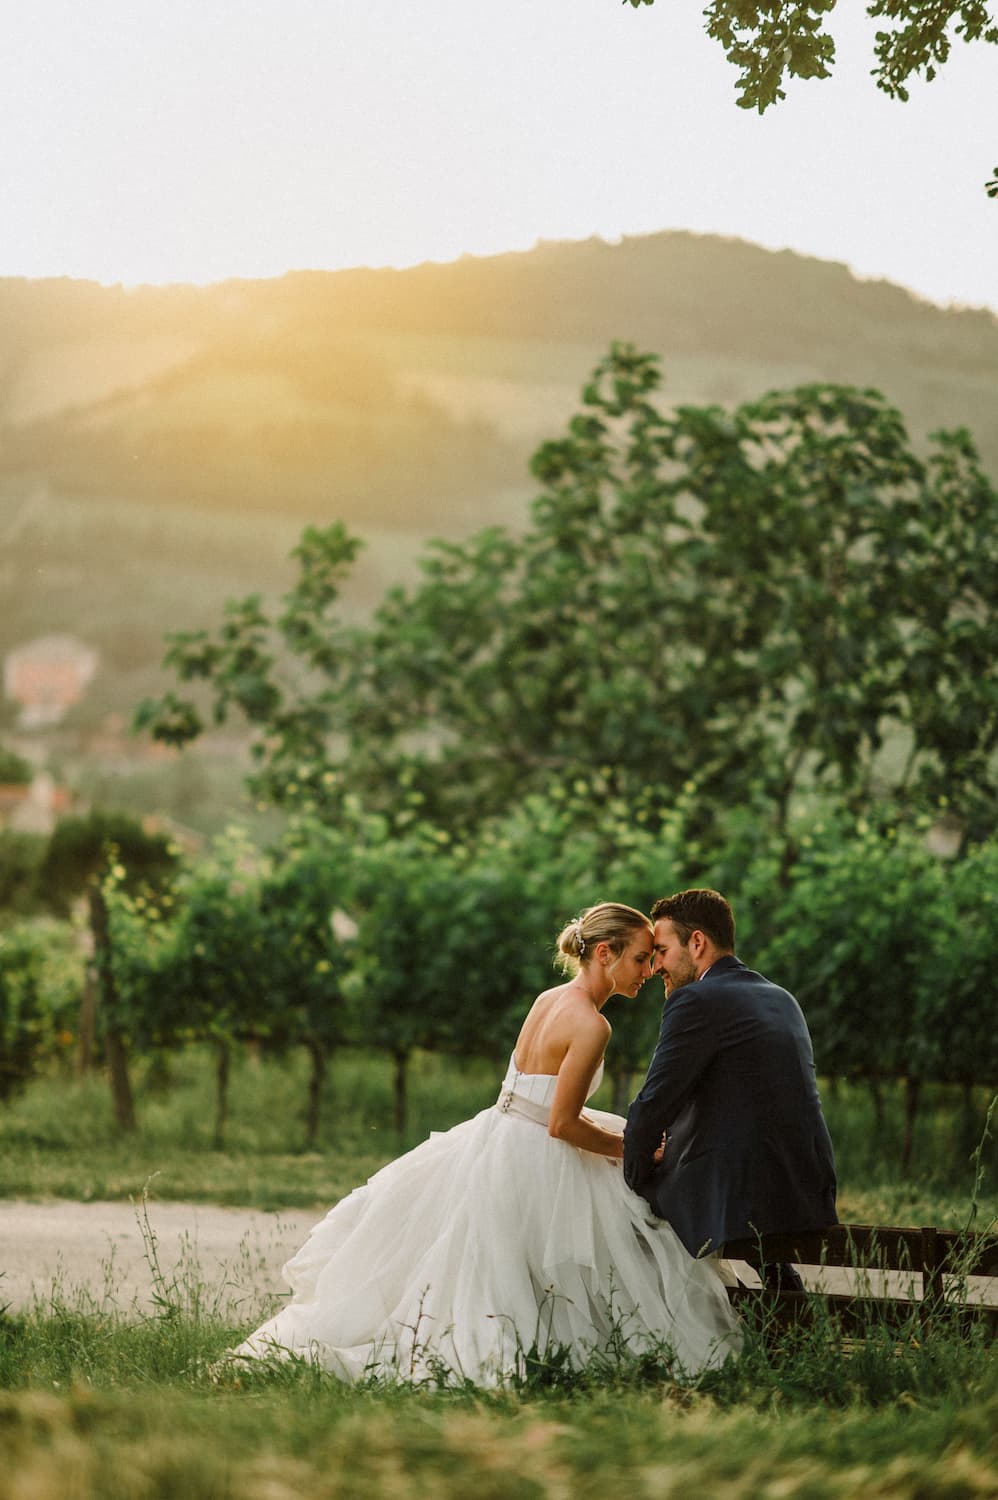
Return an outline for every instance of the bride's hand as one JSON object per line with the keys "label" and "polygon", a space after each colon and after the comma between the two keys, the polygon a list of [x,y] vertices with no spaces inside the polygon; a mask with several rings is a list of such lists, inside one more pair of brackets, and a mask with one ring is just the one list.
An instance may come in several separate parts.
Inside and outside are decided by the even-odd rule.
{"label": "bride's hand", "polygon": [[663,1159],[665,1152],[667,1141],[667,1137],[665,1132],[663,1132],[661,1143],[654,1153],[653,1158],[656,1164],[660,1164]]}

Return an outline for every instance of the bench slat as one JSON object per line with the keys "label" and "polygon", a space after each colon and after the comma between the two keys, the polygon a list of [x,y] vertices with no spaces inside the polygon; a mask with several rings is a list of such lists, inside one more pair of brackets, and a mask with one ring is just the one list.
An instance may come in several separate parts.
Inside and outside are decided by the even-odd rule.
{"label": "bench slat", "polygon": [[926,1335],[940,1322],[965,1329],[983,1324],[990,1336],[998,1335],[998,1304],[963,1301],[967,1289],[962,1278],[998,1276],[998,1236],[992,1233],[944,1231],[931,1226],[909,1227],[840,1224],[821,1231],[765,1235],[729,1242],[721,1252],[726,1259],[744,1261],[758,1270],[765,1264],[784,1262],[815,1268],[823,1266],[909,1273],[921,1282],[878,1294],[861,1284],[850,1292],[772,1290],[739,1286],[728,1288],[729,1299],[736,1308],[760,1323],[766,1337],[797,1323],[810,1324],[830,1313],[845,1332],[862,1336],[876,1326],[910,1334],[913,1317]]}
{"label": "bench slat", "polygon": [[763,1263],[786,1262],[808,1265],[867,1265],[881,1268],[927,1272],[932,1286],[938,1290],[943,1274],[998,1275],[998,1235],[920,1228],[850,1224],[840,1224],[823,1230],[745,1238],[727,1243],[721,1252],[725,1258],[742,1260],[757,1268]]}

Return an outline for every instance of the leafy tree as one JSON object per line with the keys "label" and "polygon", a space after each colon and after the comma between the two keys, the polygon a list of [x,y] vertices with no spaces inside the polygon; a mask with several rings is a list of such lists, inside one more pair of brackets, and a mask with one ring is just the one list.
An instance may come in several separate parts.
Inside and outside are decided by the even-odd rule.
{"label": "leafy tree", "polygon": [[300,834],[287,844],[260,887],[263,951],[260,962],[271,1037],[303,1046],[309,1056],[310,1072],[305,1118],[305,1145],[314,1147],[318,1138],[322,1095],[333,1051],[351,1037],[344,985],[352,925],[344,909],[349,904],[353,873],[342,840],[303,839]]}
{"label": "leafy tree", "polygon": [[0,743],[0,784],[17,785],[30,785],[34,774],[31,764],[21,756]]}
{"label": "leafy tree", "polygon": [[937,1061],[933,1077],[962,1084],[998,1084],[998,1030],[994,992],[994,956],[998,948],[998,841],[993,839],[973,848],[944,872],[945,900],[936,908],[936,928],[931,934],[925,976],[913,1029],[928,1042]]}
{"label": "leafy tree", "polygon": [[65,1060],[75,1041],[72,1025],[83,981],[83,962],[75,931],[51,919],[35,919],[29,922],[20,922],[0,933],[0,1102],[18,1091],[47,1060]]}
{"label": "leafy tree", "polygon": [[345,889],[341,860],[330,859],[330,838],[321,845],[297,840],[268,857],[261,856],[240,833],[230,832],[206,859],[180,877],[173,893],[152,897],[117,888],[109,899],[114,985],[122,1031],[128,1046],[143,1051],[174,1047],[198,1039],[214,1048],[216,1084],[215,1145],[223,1145],[233,1041],[254,1039],[277,1051],[301,1044],[309,1054],[311,1071],[306,1117],[306,1143],[313,1146],[318,1134],[320,1102],[332,1049],[346,1038],[346,1013],[340,987],[345,959],[331,920]]}
{"label": "leafy tree", "polygon": [[[953,979],[972,926],[981,919],[967,910],[967,895],[980,889],[981,879],[964,881],[962,900],[955,893],[959,862],[954,871],[928,849],[923,832],[874,827],[862,820],[851,829],[835,824],[802,836],[800,856],[786,889],[771,887],[768,940],[760,943],[759,963],[795,993],[809,1019],[819,1070],[835,1075],[879,1081],[901,1078],[905,1081],[905,1128],[901,1164],[905,1171],[910,1164],[916,1118],[924,1082],[954,1077],[954,1070],[969,1069],[963,1076],[987,1082],[994,1057],[968,1061],[989,1025],[979,1001],[970,1008]],[[980,983],[980,969],[972,964],[969,984]],[[987,936],[993,941],[993,922],[986,922]]]}
{"label": "leafy tree", "polygon": [[42,904],[38,886],[39,873],[47,846],[47,840],[43,835],[12,830],[0,830],[0,910],[12,911],[22,915],[35,910]]}
{"label": "leafy tree", "polygon": [[107,882],[134,890],[144,886],[161,890],[168,885],[176,865],[176,852],[165,835],[147,833],[137,821],[126,814],[93,811],[85,817],[63,818],[53,831],[38,876],[38,888],[55,912],[66,914],[74,897],[86,896],[93,950],[92,978],[82,996],[80,1024],[81,1049],[85,1056],[91,1035],[100,1035],[108,1068],[116,1118],[122,1131],[135,1130],[135,1109],[128,1069],[128,1019],[120,994],[115,969],[111,926],[106,891]]}
{"label": "leafy tree", "polygon": [[38,874],[39,889],[56,913],[66,914],[73,898],[82,895],[93,881],[102,879],[112,864],[120,866],[123,873],[118,878],[130,889],[145,885],[158,889],[167,885],[177,863],[177,854],[168,837],[159,833],[147,833],[138,820],[125,813],[94,810],[84,816],[64,818],[58,822],[50,837]]}
{"label": "leafy tree", "polygon": [[35,1070],[42,1043],[44,1025],[38,993],[37,977],[31,965],[17,964],[5,941],[0,948],[0,1102],[5,1102],[25,1085]]}
{"label": "leafy tree", "polygon": [[354,1035],[366,1045],[389,1051],[394,1065],[394,1127],[402,1134],[407,1120],[407,1074],[412,1053],[416,1048],[494,1057],[512,1043],[519,1017],[526,1009],[523,982],[530,918],[526,895],[509,862],[493,856],[481,862],[448,848],[446,833],[441,842],[426,828],[401,839],[373,838],[356,854],[353,907],[358,923],[354,959],[346,982],[354,1007]]}
{"label": "leafy tree", "polygon": [[127,1046],[141,1052],[178,1046],[193,1040],[205,1040],[214,1047],[216,1062],[215,1145],[222,1146],[227,1109],[231,1043],[235,1038],[266,1034],[270,1001],[260,896],[260,859],[242,839],[220,843],[213,855],[178,882],[175,897],[149,900],[120,886],[108,896],[112,977],[120,1035]]}
{"label": "leafy tree", "polygon": [[[213,720],[222,725],[234,709],[240,712],[255,732],[250,748],[258,770],[249,780],[258,794],[279,803],[307,799],[314,805],[334,807],[339,801],[328,738],[337,726],[336,704],[352,662],[353,636],[339,625],[334,609],[343,581],[361,546],[338,521],[325,529],[307,528],[292,555],[299,563],[299,577],[276,618],[267,613],[259,594],[225,604],[225,620],[214,641],[206,631],[175,633],[163,665],[175,670],[181,682],[207,681],[213,693]],[[206,725],[196,703],[168,692],[161,700],[146,700],[136,712],[136,729],[150,728],[157,739],[179,747],[197,738]]]}
{"label": "leafy tree", "polygon": [[[787,77],[828,78],[835,59],[835,42],[825,23],[835,8],[835,0],[800,0],[791,7],[780,0],[712,0],[705,8],[708,35],[720,42],[730,62],[740,70],[738,105],[762,111],[785,95],[782,85]],[[920,75],[930,82],[948,59],[956,36],[967,42],[998,43],[998,25],[986,0],[872,0],[865,13],[884,24],[875,37],[873,74],[878,87],[891,97],[907,101],[909,80]],[[655,0],[629,0],[634,9]]]}
{"label": "leafy tree", "polygon": [[[255,790],[289,806],[307,806],[334,820],[354,792],[401,827],[415,815],[447,828],[476,827],[523,797],[600,773],[606,794],[661,810],[684,786],[694,787],[701,834],[724,807],[750,807],[781,829],[795,797],[820,790],[859,809],[874,797],[894,796],[913,807],[947,797],[974,837],[993,827],[998,800],[992,766],[998,737],[998,685],[988,666],[998,652],[998,500],[966,432],[938,435],[927,464],[912,454],[901,417],[877,392],[819,384],[767,396],[730,412],[714,407],[662,411],[653,400],[660,381],[656,358],[617,344],[597,368],[565,436],[538,449],[532,469],[544,486],[522,535],[489,528],[463,543],[430,543],[417,585],[391,591],[368,629],[346,632],[332,614],[338,583],[356,548],[340,527],[308,532],[299,551],[301,579],[274,620],[256,598],[231,605],[215,640],[203,632],[175,636],[167,660],[183,680],[205,679],[214,694],[216,719],[238,705],[254,727]],[[168,695],[141,708],[138,720],[170,743],[184,743],[203,727],[194,703]]]}

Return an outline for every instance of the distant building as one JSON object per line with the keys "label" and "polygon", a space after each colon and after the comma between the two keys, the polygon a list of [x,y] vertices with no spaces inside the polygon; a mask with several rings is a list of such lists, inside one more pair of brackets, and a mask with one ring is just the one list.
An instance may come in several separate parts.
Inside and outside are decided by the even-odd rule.
{"label": "distant building", "polygon": [[20,705],[19,728],[32,729],[60,723],[70,707],[81,699],[97,668],[100,656],[96,650],[74,637],[66,635],[52,635],[39,638],[9,652],[4,663],[4,686],[6,697]]}

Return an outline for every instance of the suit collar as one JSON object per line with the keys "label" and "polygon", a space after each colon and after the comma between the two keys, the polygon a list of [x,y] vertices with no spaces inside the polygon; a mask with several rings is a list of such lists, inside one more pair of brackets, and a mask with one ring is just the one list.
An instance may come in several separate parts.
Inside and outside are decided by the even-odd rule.
{"label": "suit collar", "polygon": [[744,970],[746,966],[733,954],[727,954],[717,959],[709,967],[701,979],[718,976],[724,973]]}

